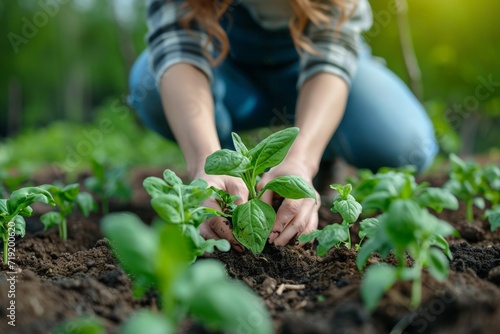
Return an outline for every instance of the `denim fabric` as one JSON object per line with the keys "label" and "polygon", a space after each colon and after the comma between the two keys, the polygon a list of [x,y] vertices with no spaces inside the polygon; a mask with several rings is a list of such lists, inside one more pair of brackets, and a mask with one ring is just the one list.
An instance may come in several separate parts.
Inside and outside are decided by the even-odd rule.
{"label": "denim fabric", "polygon": [[[227,31],[231,47],[230,54],[223,63],[214,69],[212,83],[217,129],[221,144],[225,147],[232,147],[230,132],[261,128],[267,129],[267,135],[279,124],[293,125],[297,94],[296,86],[299,73],[299,58],[288,30],[269,31],[259,26],[245,10],[236,8],[232,13],[232,20],[223,21],[222,25]],[[384,166],[394,167],[411,164],[423,169],[431,163],[437,151],[433,127],[424,109],[403,82],[389,70],[373,58],[368,47],[363,45],[358,62],[358,70],[353,78],[344,117],[325,151],[324,159],[328,160],[335,156],[339,156],[356,167],[374,170]],[[165,118],[158,91],[154,82],[154,74],[149,65],[148,50],[139,56],[131,71],[129,103],[136,109],[141,120],[152,130],[169,139],[174,139]]]}

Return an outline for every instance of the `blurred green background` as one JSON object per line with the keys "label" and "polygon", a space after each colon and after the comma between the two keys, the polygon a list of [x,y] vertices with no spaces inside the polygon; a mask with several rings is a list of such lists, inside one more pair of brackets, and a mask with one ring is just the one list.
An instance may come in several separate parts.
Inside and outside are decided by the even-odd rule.
{"label": "blurred green background", "polygon": [[[137,55],[145,48],[146,27],[143,0],[122,0],[108,1],[86,0],[10,0],[0,2],[0,29],[4,35],[0,42],[0,139],[0,165],[9,168],[35,168],[41,163],[57,164],[72,158],[71,153],[83,139],[105,119],[111,119],[114,128],[94,147],[86,148],[90,155],[99,154],[131,164],[165,165],[173,163],[182,164],[182,159],[175,147],[144,128],[135,120],[134,113],[127,109],[125,102],[129,69]],[[476,2],[464,0],[408,0],[408,19],[410,32],[421,73],[421,81],[417,80],[413,86],[421,88],[421,97],[435,124],[442,152],[483,153],[495,150],[500,138],[500,68],[499,64],[500,38],[497,15],[500,11],[500,0],[484,0]],[[374,26],[365,36],[376,56],[383,58],[388,66],[411,85],[401,46],[408,41],[404,15],[398,15],[394,0],[371,0],[374,13]],[[76,169],[86,164],[79,162]]]}

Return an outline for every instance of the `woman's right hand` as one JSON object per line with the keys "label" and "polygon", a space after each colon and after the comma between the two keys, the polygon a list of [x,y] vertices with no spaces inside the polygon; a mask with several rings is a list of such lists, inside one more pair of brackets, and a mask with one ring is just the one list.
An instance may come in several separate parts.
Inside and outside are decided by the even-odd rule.
{"label": "woman's right hand", "polygon": [[[224,239],[228,240],[234,250],[240,253],[244,251],[244,247],[237,241],[231,231],[232,227],[227,218],[223,217],[213,217],[200,224],[200,232],[203,238],[208,239]],[[209,175],[203,172],[200,172],[196,174],[195,178],[200,178],[206,181],[209,186],[224,190],[230,194],[241,197],[235,203],[239,205],[247,201],[248,195],[248,191],[242,180],[231,176]],[[213,208],[221,211],[221,209],[215,198],[211,197],[203,203],[204,206]]]}

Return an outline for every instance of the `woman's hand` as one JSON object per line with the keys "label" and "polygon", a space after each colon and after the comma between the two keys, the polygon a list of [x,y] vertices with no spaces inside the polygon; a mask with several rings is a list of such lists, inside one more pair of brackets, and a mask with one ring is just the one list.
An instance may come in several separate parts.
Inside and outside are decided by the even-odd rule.
{"label": "woman's hand", "polygon": [[[318,223],[318,213],[320,206],[320,196],[316,190],[316,201],[310,198],[294,200],[285,198],[277,211],[277,217],[269,238],[269,242],[280,246],[285,245],[294,237],[309,233],[317,229]],[[268,182],[280,176],[292,175],[301,177],[312,186],[312,176],[307,167],[299,163],[287,161],[285,160],[278,166],[265,173],[257,186],[258,190],[262,189]],[[272,205],[273,199],[277,196],[271,191],[266,191],[261,198],[265,202]]]}
{"label": "woman's hand", "polygon": [[[229,221],[224,217],[214,217],[207,220],[200,225],[200,232],[203,238],[208,239],[225,239],[229,241],[233,249],[241,253],[244,251],[244,247],[237,241],[232,233]],[[232,195],[236,195],[241,198],[235,202],[239,205],[247,201],[248,195],[248,191],[243,181],[237,178],[228,176],[210,175],[203,172],[200,172],[194,177],[203,179],[207,182],[209,186],[214,186],[215,188],[224,190]],[[213,208],[221,211],[221,209],[215,198],[211,197],[203,203],[204,206]]]}

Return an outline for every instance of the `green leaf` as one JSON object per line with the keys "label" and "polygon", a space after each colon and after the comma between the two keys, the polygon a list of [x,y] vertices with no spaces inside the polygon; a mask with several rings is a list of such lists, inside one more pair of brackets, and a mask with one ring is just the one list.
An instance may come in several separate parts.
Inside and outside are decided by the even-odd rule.
{"label": "green leaf", "polygon": [[41,221],[44,226],[44,230],[47,230],[55,226],[58,226],[64,223],[64,217],[60,214],[62,213],[58,212],[52,211],[54,212],[48,212],[42,215],[40,218]]}
{"label": "green leaf", "polygon": [[128,319],[120,330],[119,334],[135,334],[139,333],[156,334],[172,334],[176,333],[174,326],[169,321],[162,313],[154,312],[147,310],[143,309],[133,314],[129,321]]}
{"label": "green leaf", "polygon": [[26,187],[20,189],[13,192],[9,198],[6,203],[8,212],[12,215],[20,211],[35,202],[39,202],[48,204],[55,205],[54,199],[50,193],[46,190],[39,187]]}
{"label": "green leaf", "polygon": [[482,210],[484,209],[486,205],[485,204],[484,198],[480,197],[475,197],[473,200],[474,205],[480,209]]}
{"label": "green leaf", "polygon": [[90,212],[98,210],[97,209],[97,205],[93,198],[91,194],[86,192],[83,192],[78,194],[76,198],[76,202],[80,210],[85,217],[89,216]]}
{"label": "green leaf", "polygon": [[76,199],[79,193],[80,189],[80,185],[76,183],[68,185],[61,189],[61,197],[66,201],[73,203]]}
{"label": "green leaf", "polygon": [[199,251],[201,251],[203,255],[203,253],[208,252],[206,253],[211,253],[215,252],[215,248],[216,248],[220,251],[224,252],[228,252],[231,248],[230,244],[227,240],[223,239],[216,240],[212,239],[207,239],[209,240],[204,240],[204,241],[199,248]]}
{"label": "green leaf", "polygon": [[376,218],[366,218],[360,222],[360,225],[359,236],[361,239],[365,237],[372,238],[376,236],[380,227],[380,221]]}
{"label": "green leaf", "polygon": [[352,185],[350,184],[346,184],[345,186],[338,184],[333,184],[329,186],[331,187],[330,188],[338,191],[339,195],[343,198],[341,199],[347,199],[350,194],[352,190]]}
{"label": "green leaf", "polygon": [[233,226],[233,233],[236,239],[243,245],[255,254],[259,254],[262,252],[273,226],[276,216],[274,209],[268,204],[258,199],[253,199],[240,205],[234,211],[232,220]]}
{"label": "green leaf", "polygon": [[222,264],[211,260],[205,260],[195,264],[178,279],[173,290],[177,297],[193,316],[208,327],[234,333],[242,332],[249,333],[270,334],[274,332],[271,319],[262,301],[246,286],[240,282],[226,279],[227,275]]}
{"label": "green leaf", "polygon": [[148,193],[152,198],[160,196],[168,193],[172,187],[167,184],[164,180],[157,177],[147,177],[143,182],[143,186]]}
{"label": "green leaf", "polygon": [[163,177],[167,184],[171,187],[172,187],[175,185],[182,185],[183,183],[181,179],[176,175],[176,173],[169,169],[166,169],[163,174]]}
{"label": "green leaf", "polygon": [[335,246],[339,246],[341,242],[345,242],[348,240],[349,232],[349,227],[338,224],[333,224],[327,226],[321,230],[321,234],[317,238],[318,243],[319,245],[317,249],[317,256],[325,256],[328,251]]}
{"label": "green leaf", "polygon": [[151,205],[157,214],[164,220],[168,223],[177,224],[184,223],[183,215],[184,217],[184,212],[180,198],[176,196],[166,194],[168,195],[163,195],[152,198]]}
{"label": "green leaf", "polygon": [[423,229],[422,224],[427,223],[426,219],[428,219],[427,210],[420,207],[417,203],[412,200],[407,200],[397,199],[392,202],[386,214],[383,225],[384,231],[393,245],[404,248],[416,241],[416,231],[419,231]]}
{"label": "green leaf", "polygon": [[281,163],[285,157],[293,142],[298,135],[299,129],[295,127],[291,127],[277,132],[266,138],[248,152],[248,156],[250,157],[252,165],[254,171],[253,175],[259,175],[265,172],[269,168],[275,167]]}
{"label": "green leaf", "polygon": [[449,259],[452,259],[452,254],[448,243],[444,237],[440,234],[435,234],[431,239],[431,245],[435,246],[442,250],[446,256],[448,256]]}
{"label": "green leaf", "polygon": [[366,263],[372,254],[376,252],[380,252],[383,258],[385,257],[391,248],[390,243],[384,238],[382,233],[378,233],[376,237],[369,239],[365,242],[364,242],[359,251],[356,260],[357,267],[359,271],[362,271]]}
{"label": "green leaf", "polygon": [[361,296],[366,307],[369,311],[373,311],[377,306],[384,293],[392,287],[397,280],[397,270],[396,268],[386,264],[376,264],[369,267],[367,270],[360,287]]}
{"label": "green leaf", "polygon": [[182,199],[184,208],[195,208],[200,207],[201,203],[205,201],[212,196],[212,190],[206,187],[202,188],[202,187],[193,186],[189,185],[190,186],[182,186],[181,191],[182,195]]}
{"label": "green leaf", "polygon": [[362,201],[361,204],[364,210],[377,209],[383,211],[387,211],[388,207],[391,202],[391,194],[387,191],[378,191],[366,196]]}
{"label": "green leaf", "polygon": [[306,243],[311,241],[319,236],[322,232],[320,230],[316,230],[308,234],[303,234],[299,236],[299,242]]}
{"label": "green leaf", "polygon": [[218,175],[227,175],[231,176],[240,177],[247,171],[251,168],[250,159],[238,152],[225,149],[221,150],[217,151],[207,157],[204,169],[207,174]]}
{"label": "green leaf", "polygon": [[416,200],[422,207],[426,207],[431,208],[440,213],[444,208],[452,210],[458,210],[459,204],[457,198],[451,193],[444,189],[430,187],[432,188],[425,188],[417,195]]}
{"label": "green leaf", "polygon": [[237,152],[241,153],[244,156],[248,156],[248,148],[245,146],[240,137],[237,133],[233,132],[232,133],[232,138],[234,146]]}
{"label": "green leaf", "polygon": [[25,236],[26,232],[26,223],[24,217],[17,215],[18,216],[14,217],[15,229],[15,234],[20,236],[23,237]]}
{"label": "green leaf", "polygon": [[428,253],[427,262],[427,268],[430,274],[436,279],[440,281],[445,281],[448,276],[449,268],[449,262],[448,258],[444,255],[442,251],[436,248],[431,248]]}
{"label": "green leaf", "polygon": [[102,219],[102,229],[104,236],[110,240],[112,247],[124,269],[130,274],[146,281],[149,285],[153,285],[156,280],[156,276],[155,272],[159,242],[157,234],[150,229],[136,216],[130,213],[114,213],[106,216]]}
{"label": "green leaf", "polygon": [[316,192],[306,181],[299,177],[295,176],[280,176],[268,182],[260,192],[259,195],[261,195],[267,190],[273,191],[282,197],[290,199],[312,198],[316,200]]}
{"label": "green leaf", "polygon": [[350,224],[354,223],[358,218],[362,211],[362,206],[350,195],[348,195],[346,200],[334,201],[333,208],[330,210],[335,213],[338,212],[342,216],[343,220]]}

